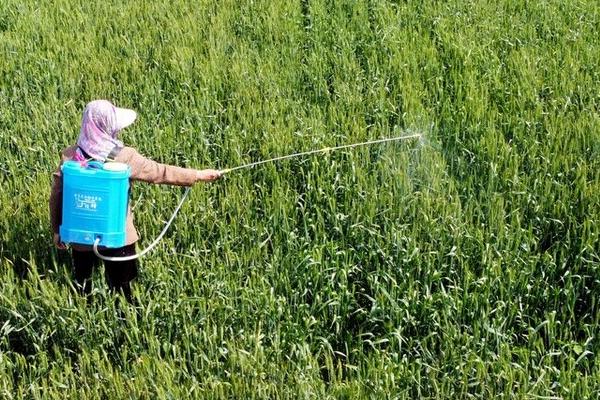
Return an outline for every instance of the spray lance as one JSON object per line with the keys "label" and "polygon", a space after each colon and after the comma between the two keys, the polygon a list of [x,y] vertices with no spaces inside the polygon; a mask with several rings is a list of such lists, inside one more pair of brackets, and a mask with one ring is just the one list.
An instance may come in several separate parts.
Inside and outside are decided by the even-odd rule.
{"label": "spray lance", "polygon": [[[221,175],[229,174],[233,172],[258,166],[269,163],[278,162],[289,159],[308,156],[316,154],[328,153],[334,151],[353,148],[361,146],[366,146],[413,139],[421,139],[421,134],[414,134],[410,135],[379,139],[357,143],[343,145],[332,147],[326,147],[321,149],[301,152],[259,161],[220,170]],[[136,259],[143,256],[155,247],[165,235],[168,229],[176,217],[182,205],[188,196],[192,187],[187,187],[178,204],[171,216],[160,233],[150,245],[135,255],[123,257],[110,257],[100,254],[98,247],[101,243],[101,237],[97,236],[93,241],[93,250],[96,256],[104,260],[111,261],[127,261]]]}

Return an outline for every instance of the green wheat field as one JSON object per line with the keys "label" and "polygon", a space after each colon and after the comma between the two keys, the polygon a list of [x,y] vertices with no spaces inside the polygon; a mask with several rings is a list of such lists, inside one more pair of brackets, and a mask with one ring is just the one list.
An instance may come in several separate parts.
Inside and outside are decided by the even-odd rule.
{"label": "green wheat field", "polygon": [[[594,0],[400,1],[243,1],[155,1],[1,0],[0,11],[0,399],[187,399],[599,399],[600,389],[600,3]],[[101,268],[95,276],[92,302],[86,303],[72,285],[69,254],[53,249],[47,198],[61,149],[75,142],[86,102],[104,98],[139,112],[137,123],[121,132],[121,140],[159,162],[198,168],[225,168],[292,153],[400,135],[421,134],[421,139],[344,150],[236,171],[216,183],[196,185],[163,242],[142,260],[134,288],[138,306],[123,305],[107,289]],[[131,198],[143,248],[157,236],[183,192],[181,188],[134,183]]]}

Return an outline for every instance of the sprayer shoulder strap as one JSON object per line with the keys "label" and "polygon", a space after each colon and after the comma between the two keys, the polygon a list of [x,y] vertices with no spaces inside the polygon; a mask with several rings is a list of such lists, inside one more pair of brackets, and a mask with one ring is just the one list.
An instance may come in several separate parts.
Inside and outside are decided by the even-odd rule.
{"label": "sprayer shoulder strap", "polygon": [[[110,151],[111,152],[107,155],[106,160],[109,161],[114,161],[122,149],[122,147],[116,146]],[[91,160],[93,159],[84,149],[79,146],[78,147],[79,149],[86,159]]]}
{"label": "sprayer shoulder strap", "polygon": [[90,156],[82,147],[78,146],[77,147],[83,155],[87,160],[91,160],[94,158]]}
{"label": "sprayer shoulder strap", "polygon": [[122,147],[116,146],[115,145],[106,158],[107,161],[115,161],[116,159],[116,158],[122,149]]}

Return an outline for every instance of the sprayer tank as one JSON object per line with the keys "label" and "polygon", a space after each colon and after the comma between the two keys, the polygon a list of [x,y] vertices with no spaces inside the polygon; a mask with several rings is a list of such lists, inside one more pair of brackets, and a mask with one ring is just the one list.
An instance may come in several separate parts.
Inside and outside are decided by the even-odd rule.
{"label": "sprayer tank", "polygon": [[62,165],[63,183],[62,221],[60,228],[60,237],[63,242],[92,245],[96,239],[100,239],[100,246],[115,248],[124,246],[126,239],[126,220],[128,204],[129,180],[131,173],[130,167],[125,164],[117,163],[104,163],[92,161],[84,165],[74,161],[67,161]]}

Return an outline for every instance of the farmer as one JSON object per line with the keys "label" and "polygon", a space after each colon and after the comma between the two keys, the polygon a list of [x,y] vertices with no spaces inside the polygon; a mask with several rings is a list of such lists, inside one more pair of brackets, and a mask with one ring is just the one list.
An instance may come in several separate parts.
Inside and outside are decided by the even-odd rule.
{"label": "farmer", "polygon": [[[104,162],[108,160],[127,164],[131,169],[130,180],[135,180],[158,184],[169,184],[189,187],[199,181],[209,182],[218,179],[221,175],[220,171],[211,169],[199,170],[168,165],[158,163],[142,156],[133,148],[124,146],[117,138],[119,132],[134,122],[137,116],[136,111],[116,107],[108,100],[96,100],[87,104],[82,116],[82,124],[77,144],[62,150],[62,162],[69,160],[84,162],[92,159]],[[91,278],[94,267],[101,261],[92,251],[92,246],[72,244],[73,273],[78,289],[87,296],[91,291]],[[119,262],[105,261],[105,275],[109,288],[114,292],[121,292],[129,302],[133,302],[130,283],[137,275],[137,260]],[[61,224],[62,204],[62,176],[60,166],[53,175],[53,180],[49,203],[51,224],[54,235],[53,239],[56,247],[62,250],[67,249],[59,234],[59,228]],[[135,243],[140,239],[134,225],[132,212],[129,207],[126,219],[126,242],[124,247],[103,250],[103,255],[118,257],[136,255]]]}

